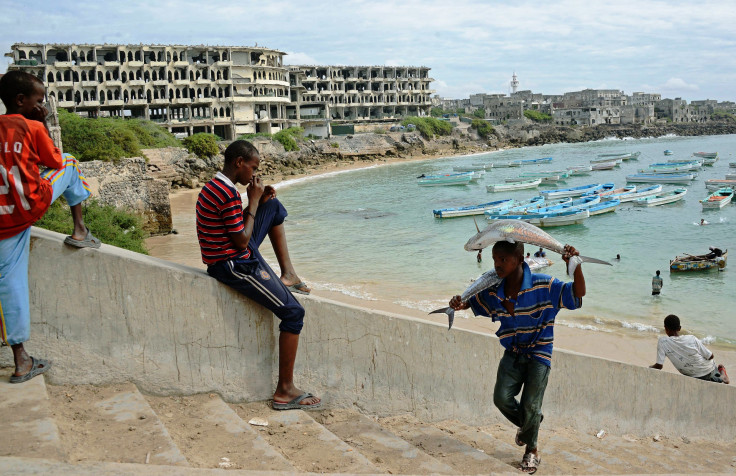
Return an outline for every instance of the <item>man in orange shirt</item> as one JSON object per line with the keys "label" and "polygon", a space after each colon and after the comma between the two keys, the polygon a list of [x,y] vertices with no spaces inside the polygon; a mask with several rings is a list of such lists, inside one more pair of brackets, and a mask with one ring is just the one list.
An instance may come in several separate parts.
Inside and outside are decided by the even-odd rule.
{"label": "man in orange shirt", "polygon": [[[15,372],[10,378],[11,383],[25,382],[49,369],[51,364],[48,360],[33,358],[26,353],[23,343],[30,338],[30,316],[28,274],[28,261],[31,225],[41,218],[55,199],[63,194],[70,206],[74,225],[74,233],[64,241],[71,246],[99,248],[101,242],[89,232],[83,221],[81,204],[90,194],[88,186],[80,172],[75,158],[68,154],[62,155],[49,136],[44,120],[48,113],[43,106],[45,91],[43,84],[38,78],[20,71],[11,71],[0,78],[0,97],[7,108],[7,114],[0,117],[0,343],[12,347],[15,363]],[[39,168],[39,164],[48,168],[42,174]]]}

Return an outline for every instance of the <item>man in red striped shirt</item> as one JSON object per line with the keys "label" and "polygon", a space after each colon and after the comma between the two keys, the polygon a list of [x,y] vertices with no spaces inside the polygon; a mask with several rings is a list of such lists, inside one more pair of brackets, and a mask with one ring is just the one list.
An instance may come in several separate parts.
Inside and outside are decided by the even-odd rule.
{"label": "man in red striped shirt", "polygon": [[[260,163],[259,152],[248,141],[234,141],[226,150],[223,170],[202,188],[196,206],[196,226],[203,262],[208,266],[207,273],[270,310],[280,319],[279,354],[279,379],[273,398],[273,408],[277,410],[320,408],[320,398],[298,389],[293,382],[293,372],[300,332],[303,326],[304,309],[289,290],[308,294],[308,288],[299,279],[290,260],[283,223],[287,213],[282,204],[276,199],[274,187],[264,186],[260,178],[255,175]],[[260,253],[259,248],[266,235],[270,237],[282,275],[278,278]],[[236,187],[237,183],[247,186],[248,204],[244,209],[241,196]]]}
{"label": "man in red striped shirt", "polygon": [[[51,362],[27,355],[23,345],[30,337],[30,316],[28,274],[28,261],[31,225],[43,216],[53,201],[63,194],[71,208],[74,225],[74,233],[66,238],[65,243],[79,247],[99,247],[100,243],[87,229],[83,221],[81,202],[89,196],[89,187],[80,173],[76,159],[67,153],[62,155],[49,136],[45,121],[48,112],[43,105],[45,93],[43,83],[37,78],[22,71],[11,71],[0,78],[0,97],[7,108],[7,114],[0,117],[0,342],[12,347],[15,363],[15,372],[10,378],[11,384],[24,382],[49,369]],[[39,165],[49,168],[41,174]]]}

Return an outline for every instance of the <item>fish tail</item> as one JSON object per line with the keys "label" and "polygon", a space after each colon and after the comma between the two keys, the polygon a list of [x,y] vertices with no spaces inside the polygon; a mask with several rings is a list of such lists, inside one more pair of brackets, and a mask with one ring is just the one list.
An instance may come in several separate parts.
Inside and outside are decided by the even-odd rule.
{"label": "fish tail", "polygon": [[612,264],[606,261],[590,257],[588,257],[580,255],[579,257],[581,258],[583,262],[587,262],[591,263],[602,264],[612,266]]}
{"label": "fish tail", "polygon": [[455,311],[452,307],[444,307],[446,308],[441,308],[433,311],[428,314],[440,313],[444,313],[447,314],[448,318],[448,330],[450,330],[453,324]]}

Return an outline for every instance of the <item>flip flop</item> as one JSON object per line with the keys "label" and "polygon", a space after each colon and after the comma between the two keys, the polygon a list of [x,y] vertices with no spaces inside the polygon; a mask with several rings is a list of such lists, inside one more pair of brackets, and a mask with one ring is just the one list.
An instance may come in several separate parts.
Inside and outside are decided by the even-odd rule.
{"label": "flip flop", "polygon": [[63,243],[79,248],[98,248],[101,246],[101,242],[98,238],[93,235],[89,229],[87,229],[87,234],[83,240],[77,240],[68,235],[65,239]]}
{"label": "flip flop", "polygon": [[51,366],[51,362],[44,359],[37,359],[31,356],[32,363],[32,367],[30,371],[24,375],[18,376],[11,375],[9,382],[12,384],[16,384],[25,382],[31,379],[36,376],[41,374],[47,371]]}
{"label": "flip flop", "polygon": [[308,287],[304,282],[300,282],[286,287],[292,292],[295,292],[300,294],[309,295],[311,291],[311,290],[307,291]]}
{"label": "flip flop", "polygon": [[275,410],[283,410],[300,409],[309,410],[321,408],[322,402],[311,404],[300,404],[301,401],[314,396],[313,394],[307,392],[295,398],[288,402],[278,402],[274,399],[272,403],[272,408]]}

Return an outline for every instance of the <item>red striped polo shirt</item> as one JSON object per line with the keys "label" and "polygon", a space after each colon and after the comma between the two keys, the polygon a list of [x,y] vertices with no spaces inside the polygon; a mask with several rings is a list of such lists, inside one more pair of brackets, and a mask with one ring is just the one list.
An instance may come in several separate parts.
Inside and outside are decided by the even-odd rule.
{"label": "red striped polo shirt", "polygon": [[204,186],[199,195],[196,205],[196,226],[203,262],[209,266],[221,261],[233,259],[248,259],[251,254],[250,247],[242,250],[236,248],[230,236],[231,233],[237,233],[244,230],[243,207],[241,196],[231,181],[219,171],[215,177]]}

